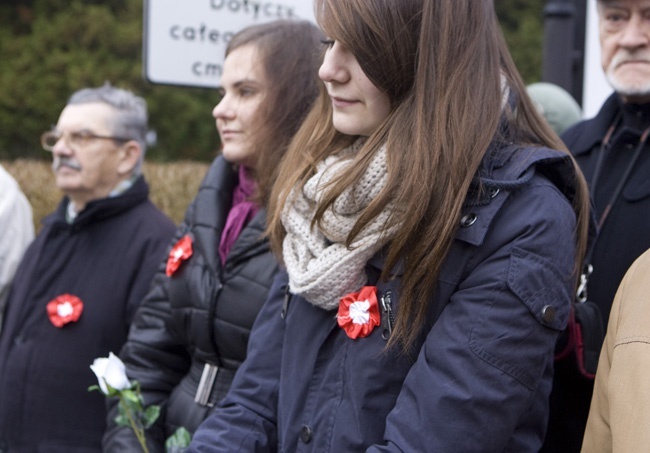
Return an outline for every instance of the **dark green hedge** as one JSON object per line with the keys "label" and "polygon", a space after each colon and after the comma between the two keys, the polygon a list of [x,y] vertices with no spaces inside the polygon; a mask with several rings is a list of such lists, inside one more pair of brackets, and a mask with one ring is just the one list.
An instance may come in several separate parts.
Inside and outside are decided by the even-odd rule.
{"label": "dark green hedge", "polygon": [[[178,159],[211,160],[218,149],[218,137],[210,112],[218,98],[215,90],[153,85],[142,78],[142,0],[3,0],[0,6],[0,159],[12,159],[22,157],[47,157],[38,144],[40,133],[54,124],[69,95],[81,87],[102,85],[105,81],[133,90],[148,100],[151,128],[157,132],[158,144],[149,151],[148,158],[161,161]],[[527,82],[537,81],[541,70],[541,20],[542,0],[495,0],[496,7],[514,56]]]}

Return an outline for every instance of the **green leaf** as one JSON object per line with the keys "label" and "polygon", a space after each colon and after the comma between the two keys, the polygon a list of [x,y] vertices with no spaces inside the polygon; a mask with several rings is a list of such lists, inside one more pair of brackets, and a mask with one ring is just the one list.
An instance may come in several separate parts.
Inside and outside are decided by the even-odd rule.
{"label": "green leaf", "polygon": [[116,416],[114,420],[116,424],[116,425],[126,427],[131,427],[130,421],[124,410],[123,406],[121,404],[119,407],[119,412],[117,416]]}
{"label": "green leaf", "polygon": [[103,393],[98,385],[91,385],[93,386],[89,386],[87,390],[88,392],[95,391],[95,390],[100,391],[103,395]]}
{"label": "green leaf", "polygon": [[144,413],[143,422],[144,429],[150,428],[155,422],[158,418],[160,414],[160,407],[156,405],[152,405],[147,407]]}
{"label": "green leaf", "polygon": [[179,427],[170,437],[168,437],[165,443],[165,448],[167,452],[173,451],[177,449],[188,447],[191,441],[191,435],[187,429],[183,427]]}
{"label": "green leaf", "polygon": [[108,391],[108,394],[105,396],[112,397],[119,397],[120,393],[120,391],[116,389],[106,382],[104,381]]}
{"label": "green leaf", "polygon": [[141,404],[141,400],[138,394],[132,390],[122,390],[121,393],[123,399],[131,403],[137,404]]}

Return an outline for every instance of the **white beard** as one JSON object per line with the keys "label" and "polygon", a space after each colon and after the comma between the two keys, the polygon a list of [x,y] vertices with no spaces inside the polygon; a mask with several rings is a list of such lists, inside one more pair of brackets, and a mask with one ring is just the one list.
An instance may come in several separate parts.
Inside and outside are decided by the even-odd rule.
{"label": "white beard", "polygon": [[641,60],[650,62],[650,52],[646,51],[635,52],[631,52],[621,49],[614,56],[605,74],[609,83],[616,92],[625,97],[645,97],[650,96],[650,69],[648,77],[636,77],[636,80],[626,80],[629,78],[617,72],[619,65],[629,60]]}

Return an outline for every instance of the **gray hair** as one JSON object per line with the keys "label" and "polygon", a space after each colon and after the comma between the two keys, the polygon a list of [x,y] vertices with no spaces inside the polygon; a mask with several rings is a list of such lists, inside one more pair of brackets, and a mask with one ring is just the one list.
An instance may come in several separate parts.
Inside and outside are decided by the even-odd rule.
{"label": "gray hair", "polygon": [[144,99],[129,91],[112,86],[108,81],[103,86],[96,88],[87,88],[81,89],[72,94],[66,105],[72,105],[99,102],[113,107],[117,112],[114,118],[112,134],[122,137],[131,138],[140,144],[142,151],[139,160],[134,169],[134,174],[139,175],[142,171],[142,165],[147,147],[148,121],[147,105]]}

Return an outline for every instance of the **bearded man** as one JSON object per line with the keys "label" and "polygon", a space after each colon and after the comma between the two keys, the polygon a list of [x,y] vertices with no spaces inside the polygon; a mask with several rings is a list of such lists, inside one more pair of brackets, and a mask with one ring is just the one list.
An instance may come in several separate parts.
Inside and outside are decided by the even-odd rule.
{"label": "bearded man", "polygon": [[[616,291],[627,269],[650,245],[650,144],[648,138],[650,127],[650,0],[597,0],[597,5],[602,67],[610,84],[616,91],[605,102],[598,114],[593,118],[579,123],[564,133],[562,138],[575,157],[589,183],[600,231],[590,258],[593,269],[588,281],[587,298],[598,305],[602,316],[603,326],[607,325],[610,311]],[[582,377],[560,363],[556,363],[556,374],[551,400],[551,415],[544,452],[576,452],[580,450],[593,389],[593,381]]]}

